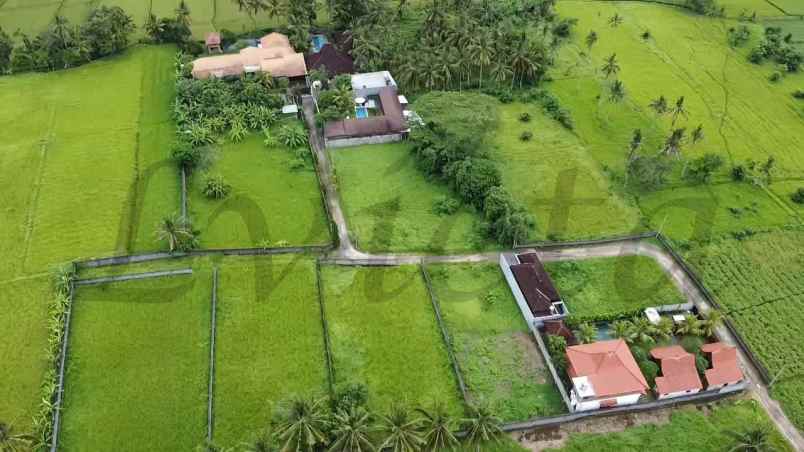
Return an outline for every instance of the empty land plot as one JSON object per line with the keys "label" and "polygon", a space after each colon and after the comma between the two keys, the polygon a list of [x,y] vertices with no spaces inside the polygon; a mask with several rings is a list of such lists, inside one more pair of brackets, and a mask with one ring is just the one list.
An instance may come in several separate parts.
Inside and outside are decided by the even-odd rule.
{"label": "empty land plot", "polygon": [[314,261],[308,257],[294,256],[235,258],[226,259],[220,268],[219,277],[214,436],[217,444],[236,446],[261,433],[270,423],[277,404],[293,396],[318,397],[326,393],[326,364]]}
{"label": "empty land plot", "polygon": [[357,247],[366,251],[425,251],[442,252],[488,246],[486,240],[475,232],[474,224],[480,217],[467,208],[462,208],[452,215],[440,216],[434,212],[434,203],[445,197],[455,197],[447,186],[427,179],[417,167],[408,144],[399,143],[395,144],[370,145],[332,150],[330,154],[334,163],[339,191],[349,227]]}
{"label": "empty land plot", "polygon": [[539,416],[548,416],[564,412],[565,408],[536,344],[503,277],[498,264],[462,264],[458,265],[428,265],[435,292],[440,302],[441,311],[452,341],[471,399],[488,404],[493,411],[505,421],[519,421]]}
{"label": "empty land plot", "polygon": [[211,283],[211,273],[208,266],[197,264],[193,275],[125,282],[78,288],[74,302],[65,392],[64,421],[60,442],[63,450],[190,450],[205,439],[208,366]]}
{"label": "empty land plot", "polygon": [[363,384],[368,388],[370,408],[376,412],[387,413],[392,405],[399,403],[411,406],[427,406],[436,401],[443,402],[454,415],[462,414],[462,404],[444,343],[439,332],[434,313],[418,267],[397,267],[389,268],[324,266],[322,270],[325,305],[333,353],[336,384],[340,389],[349,384]]}
{"label": "empty land plot", "polygon": [[[638,225],[639,212],[636,206],[628,204],[610,189],[608,180],[575,135],[542,113],[542,106],[535,104],[514,103],[501,106],[499,110],[499,125],[491,141],[494,148],[495,160],[499,162],[505,187],[535,216],[537,224],[533,239],[544,239],[548,236],[566,239],[608,236],[632,232]],[[521,141],[520,134],[530,132],[534,135],[531,141]],[[530,121],[524,122],[519,120],[520,114],[530,114]]]}
{"label": "empty land plot", "polygon": [[567,305],[572,316],[579,319],[605,319],[622,315],[631,315],[647,307],[677,304],[687,302],[662,268],[651,258],[643,256],[620,256],[622,257],[546,263],[546,269],[554,281]]}
{"label": "empty land plot", "polygon": [[[201,232],[201,246],[205,248],[238,248],[264,246],[322,245],[330,242],[329,230],[315,173],[311,168],[295,170],[291,169],[292,152],[283,148],[265,148],[260,136],[253,135],[238,143],[228,143],[222,146],[217,159],[208,172],[193,174],[188,185],[189,209],[195,225]],[[222,175],[232,187],[230,195],[221,200],[207,198],[203,193],[203,186],[208,175]]]}

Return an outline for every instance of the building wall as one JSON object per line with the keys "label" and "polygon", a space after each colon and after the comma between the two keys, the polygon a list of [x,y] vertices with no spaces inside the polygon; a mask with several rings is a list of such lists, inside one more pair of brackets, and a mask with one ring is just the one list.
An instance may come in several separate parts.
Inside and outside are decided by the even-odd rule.
{"label": "building wall", "polygon": [[604,398],[592,400],[579,401],[573,389],[571,396],[571,403],[574,409],[571,411],[576,412],[596,410],[601,408],[601,405],[605,405],[612,400],[614,400],[615,404],[610,406],[623,406],[637,404],[641,396],[640,393],[631,394],[613,398]]}
{"label": "building wall", "polygon": [[698,389],[697,389],[689,391],[685,391],[673,392],[665,394],[658,394],[658,399],[660,400],[667,399],[684,396],[698,393],[700,390]]}
{"label": "building wall", "polygon": [[372,144],[380,144],[400,141],[404,138],[403,134],[392,134],[388,135],[382,135],[366,137],[331,139],[325,139],[325,146],[328,148],[337,148],[348,147]]}
{"label": "building wall", "polygon": [[537,322],[528,305],[523,294],[520,289],[510,268],[511,263],[517,263],[517,259],[513,254],[507,253],[501,253],[499,263],[504,276],[526,322],[530,328],[534,328],[536,326],[541,324],[541,322]]}

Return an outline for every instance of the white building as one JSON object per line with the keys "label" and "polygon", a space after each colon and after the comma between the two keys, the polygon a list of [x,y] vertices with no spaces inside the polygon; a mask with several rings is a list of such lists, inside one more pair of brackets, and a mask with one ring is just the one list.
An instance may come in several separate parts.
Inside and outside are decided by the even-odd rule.
{"label": "white building", "polygon": [[356,97],[361,97],[374,96],[379,95],[381,88],[388,87],[397,88],[397,84],[389,71],[379,71],[377,72],[354,74],[351,77],[352,88]]}

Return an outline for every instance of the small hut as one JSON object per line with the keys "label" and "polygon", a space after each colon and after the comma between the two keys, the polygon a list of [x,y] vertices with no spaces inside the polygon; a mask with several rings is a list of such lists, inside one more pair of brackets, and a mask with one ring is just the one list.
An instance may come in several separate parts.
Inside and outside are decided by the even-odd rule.
{"label": "small hut", "polygon": [[217,51],[218,53],[222,53],[221,41],[221,37],[220,33],[216,32],[211,32],[206,34],[205,42],[208,53],[213,53],[213,51]]}

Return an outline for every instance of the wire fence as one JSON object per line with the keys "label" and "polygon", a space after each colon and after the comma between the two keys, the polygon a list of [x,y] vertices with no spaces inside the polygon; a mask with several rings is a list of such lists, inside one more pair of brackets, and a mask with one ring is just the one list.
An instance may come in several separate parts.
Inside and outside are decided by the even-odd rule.
{"label": "wire fence", "polygon": [[207,431],[207,440],[211,443],[213,436],[214,414],[214,397],[215,375],[215,361],[217,317],[218,268],[214,267],[212,275],[211,312],[210,335],[209,377],[208,388]]}
{"label": "wire fence", "polygon": [[75,289],[75,285],[72,281],[69,286],[67,310],[64,317],[63,332],[61,342],[60,352],[58,360],[58,376],[57,380],[56,395],[53,407],[53,412],[52,427],[49,452],[57,452],[59,436],[61,425],[61,414],[63,401],[65,376],[66,360],[68,349],[68,341],[69,337]]}
{"label": "wire fence", "polygon": [[322,330],[324,342],[324,351],[327,370],[328,387],[330,396],[334,397],[335,393],[335,372],[331,347],[328,324],[326,312],[320,261],[317,259],[315,264],[316,280],[316,284],[319,304],[319,308],[322,326]]}
{"label": "wire fence", "polygon": [[158,271],[112,276],[87,279],[79,279],[75,281],[75,286],[87,286],[111,283],[145,279],[170,276],[187,275],[193,275],[193,270],[189,268],[185,269],[162,271]]}

